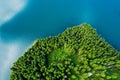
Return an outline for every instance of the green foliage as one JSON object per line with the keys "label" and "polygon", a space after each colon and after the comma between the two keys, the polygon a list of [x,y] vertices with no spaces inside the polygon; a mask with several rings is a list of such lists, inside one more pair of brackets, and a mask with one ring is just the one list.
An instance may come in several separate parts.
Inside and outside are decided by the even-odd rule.
{"label": "green foliage", "polygon": [[85,23],[86,24],[83,24],[69,28],[62,33],[57,36],[44,38],[45,39],[40,39],[35,42],[34,45],[25,52],[24,55],[19,58],[13,65],[11,69],[12,70],[10,78],[10,80],[120,80],[120,53],[116,50],[109,44],[100,36],[97,34],[96,30],[91,27],[90,25]]}

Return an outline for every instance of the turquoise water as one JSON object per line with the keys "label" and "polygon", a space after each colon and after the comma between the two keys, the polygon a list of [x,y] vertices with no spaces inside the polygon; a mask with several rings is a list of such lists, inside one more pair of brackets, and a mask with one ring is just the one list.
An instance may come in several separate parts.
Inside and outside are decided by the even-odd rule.
{"label": "turquoise water", "polygon": [[[26,7],[19,13],[13,18],[0,27],[0,67],[4,67],[3,66],[4,63],[6,67],[4,71],[1,71],[5,68],[1,68],[0,72],[4,78],[1,78],[0,79],[0,80],[5,79],[5,80],[9,80],[9,74],[10,70],[9,69],[13,61],[17,59],[17,58],[24,53],[21,52],[24,52],[29,45],[33,43],[32,42],[38,38],[43,38],[51,35],[53,36],[64,31],[67,27],[69,27],[80,24],[84,22],[86,22],[90,24],[95,28],[96,28],[98,33],[103,37],[104,37],[106,41],[107,41],[114,47],[118,50],[120,50],[120,31],[119,33],[120,27],[120,0],[98,0],[73,0],[29,0]],[[12,51],[9,53],[6,52],[6,48],[8,48],[8,46],[14,49],[9,51]],[[4,73],[4,74],[1,73],[5,72]],[[8,62],[8,66],[7,64]]]}

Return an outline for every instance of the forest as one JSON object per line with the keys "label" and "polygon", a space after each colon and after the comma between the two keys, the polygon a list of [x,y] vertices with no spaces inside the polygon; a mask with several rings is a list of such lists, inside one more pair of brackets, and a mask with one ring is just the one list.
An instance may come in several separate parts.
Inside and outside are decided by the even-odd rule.
{"label": "forest", "polygon": [[10,80],[120,80],[120,53],[107,42],[106,43],[105,39],[100,36],[97,32],[90,24],[85,23],[69,28],[67,28],[63,33],[56,35],[58,36],[51,36],[41,39],[37,39],[31,47],[17,60],[16,60],[11,68],[11,71]]}

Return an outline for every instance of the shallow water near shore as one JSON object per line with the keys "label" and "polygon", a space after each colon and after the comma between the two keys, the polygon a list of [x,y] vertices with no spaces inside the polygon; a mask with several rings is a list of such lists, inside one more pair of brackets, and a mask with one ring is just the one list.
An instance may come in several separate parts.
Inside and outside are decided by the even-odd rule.
{"label": "shallow water near shore", "polygon": [[23,54],[23,53],[34,41],[35,40],[39,38],[43,38],[49,36],[53,36],[58,34],[64,31],[66,28],[81,24],[81,23],[86,22],[92,25],[93,28],[96,28],[97,32],[108,42],[115,48],[120,51],[120,5],[120,1],[118,0],[113,1],[113,0],[106,1],[104,0],[96,1],[98,0],[75,0],[77,1],[69,0],[29,0],[25,8],[15,16],[11,19],[0,26],[0,70],[0,80],[9,80],[10,71],[10,67],[15,60],[20,56]]}

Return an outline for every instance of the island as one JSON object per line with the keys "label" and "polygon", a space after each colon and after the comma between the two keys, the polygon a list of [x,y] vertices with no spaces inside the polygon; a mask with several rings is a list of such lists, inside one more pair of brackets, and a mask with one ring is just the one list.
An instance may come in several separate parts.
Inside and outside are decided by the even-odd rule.
{"label": "island", "polygon": [[120,53],[107,42],[106,42],[104,38],[103,38],[97,33],[96,29],[92,28],[90,24],[84,23],[83,24],[71,27],[72,28],[67,28],[63,33],[59,34],[56,36],[51,36],[41,39],[36,40],[30,48],[20,57],[14,62],[12,68],[11,66],[11,71],[10,80],[120,80]]}

